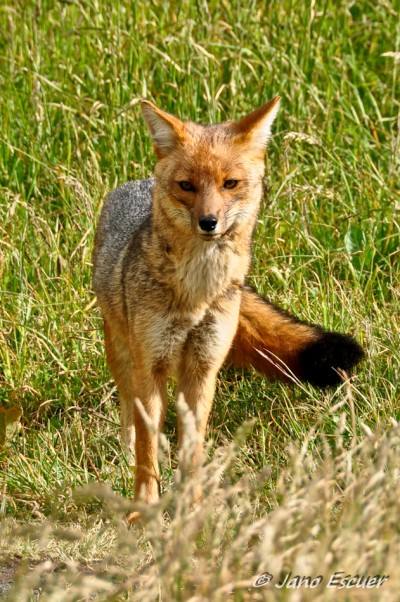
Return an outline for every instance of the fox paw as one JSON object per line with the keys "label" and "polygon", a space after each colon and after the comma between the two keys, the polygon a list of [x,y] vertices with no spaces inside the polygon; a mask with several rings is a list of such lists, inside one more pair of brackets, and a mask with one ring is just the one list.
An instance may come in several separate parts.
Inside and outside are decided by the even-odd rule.
{"label": "fox paw", "polygon": [[130,526],[141,521],[142,517],[141,513],[137,511],[133,511],[128,515],[126,519],[128,526]]}
{"label": "fox paw", "polygon": [[300,354],[300,367],[302,380],[306,381],[315,386],[320,387],[327,387],[339,384],[343,380],[337,370],[342,370],[346,372],[350,372],[354,366],[362,360],[365,354],[363,350],[360,346],[351,336],[343,334],[330,332],[321,331],[319,338],[306,346]]}

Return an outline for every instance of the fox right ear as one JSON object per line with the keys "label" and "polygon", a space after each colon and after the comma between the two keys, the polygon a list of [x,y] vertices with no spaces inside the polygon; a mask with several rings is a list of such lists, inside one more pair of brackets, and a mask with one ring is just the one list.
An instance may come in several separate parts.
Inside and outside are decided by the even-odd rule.
{"label": "fox right ear", "polygon": [[278,113],[280,100],[280,96],[276,96],[271,100],[239,121],[235,125],[236,129],[244,136],[249,144],[264,153],[269,138],[271,134],[271,127]]}
{"label": "fox right ear", "polygon": [[172,115],[161,110],[155,105],[149,101],[145,100],[140,102],[144,119],[151,135],[153,142],[156,155],[160,159],[166,156],[175,149],[178,143],[184,139],[184,124],[178,119]]}

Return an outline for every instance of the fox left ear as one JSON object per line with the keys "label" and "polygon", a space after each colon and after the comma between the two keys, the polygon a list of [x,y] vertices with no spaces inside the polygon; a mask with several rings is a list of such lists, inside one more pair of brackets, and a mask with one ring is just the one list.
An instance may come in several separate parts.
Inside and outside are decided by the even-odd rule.
{"label": "fox left ear", "polygon": [[166,112],[163,111],[149,101],[143,100],[141,103],[142,113],[152,138],[156,154],[159,159],[166,156],[173,151],[177,144],[184,139],[184,132],[185,126],[180,120]]}
{"label": "fox left ear", "polygon": [[280,96],[277,96],[250,114],[245,117],[235,124],[237,130],[241,135],[245,136],[246,140],[252,144],[259,150],[264,151],[271,134],[271,128],[279,110]]}

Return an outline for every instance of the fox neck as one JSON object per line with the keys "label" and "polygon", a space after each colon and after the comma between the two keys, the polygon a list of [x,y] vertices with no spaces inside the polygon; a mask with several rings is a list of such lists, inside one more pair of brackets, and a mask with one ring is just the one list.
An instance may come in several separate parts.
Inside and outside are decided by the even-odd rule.
{"label": "fox neck", "polygon": [[160,194],[155,190],[153,196],[153,203],[151,237],[148,256],[158,280],[173,291],[176,307],[182,311],[203,310],[231,288],[239,288],[243,285],[250,263],[252,235],[258,212],[258,204],[254,203],[253,208],[246,221],[228,231],[217,239],[205,240],[191,228],[181,228],[167,218],[162,208]]}

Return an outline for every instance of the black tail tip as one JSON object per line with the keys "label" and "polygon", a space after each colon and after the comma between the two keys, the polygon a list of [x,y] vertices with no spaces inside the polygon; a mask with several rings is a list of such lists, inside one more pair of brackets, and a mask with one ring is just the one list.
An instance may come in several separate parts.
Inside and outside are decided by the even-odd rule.
{"label": "black tail tip", "polygon": [[300,361],[301,379],[315,386],[324,388],[340,384],[342,380],[337,370],[342,370],[348,373],[364,358],[365,354],[362,348],[351,336],[343,334],[330,332],[321,331],[320,337],[308,345],[300,354]]}

